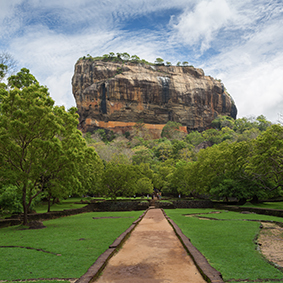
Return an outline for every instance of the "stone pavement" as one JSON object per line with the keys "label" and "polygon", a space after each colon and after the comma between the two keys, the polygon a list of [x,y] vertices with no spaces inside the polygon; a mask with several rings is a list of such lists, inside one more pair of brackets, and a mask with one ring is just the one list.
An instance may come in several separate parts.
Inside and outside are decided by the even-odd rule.
{"label": "stone pavement", "polygon": [[129,283],[166,283],[173,282],[180,283],[185,282],[198,283],[202,283],[206,282],[203,278],[194,264],[193,260],[187,253],[174,231],[172,227],[168,222],[161,209],[149,209],[141,221],[133,231],[130,236],[125,242],[120,250],[108,262],[100,277],[94,282],[103,283],[118,282]]}

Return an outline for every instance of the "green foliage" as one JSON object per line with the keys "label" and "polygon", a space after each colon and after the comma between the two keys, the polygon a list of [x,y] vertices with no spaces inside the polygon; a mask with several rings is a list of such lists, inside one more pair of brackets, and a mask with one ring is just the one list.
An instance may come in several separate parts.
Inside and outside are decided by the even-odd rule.
{"label": "green foliage", "polygon": [[6,52],[1,52],[0,55],[0,81],[9,74],[11,74],[15,72],[16,70],[17,63],[14,59],[10,53]]}
{"label": "green foliage", "polygon": [[233,129],[235,120],[232,118],[228,116],[223,116],[219,115],[218,117],[213,120],[211,124],[212,126],[213,127],[220,130],[225,127],[227,127],[231,129]]}
{"label": "green foliage", "polygon": [[181,134],[179,130],[179,127],[183,126],[179,123],[171,121],[168,121],[164,127],[163,128],[161,133],[161,137],[170,139],[178,137]]}
{"label": "green foliage", "polygon": [[3,186],[0,190],[0,211],[7,213],[11,213],[15,212],[19,213],[23,212],[23,210],[21,200],[21,195],[18,188],[16,186],[8,185],[7,186]]}
{"label": "green foliage", "polygon": [[138,168],[133,165],[127,164],[122,164],[111,162],[107,162],[106,167],[104,173],[103,171],[101,193],[107,197],[111,197],[111,199],[115,199],[119,196],[130,196],[135,194],[136,190],[136,185],[138,178]]}
{"label": "green foliage", "polygon": [[112,131],[107,131],[104,129],[98,129],[97,131],[96,129],[96,133],[100,135],[101,139],[104,143],[106,143],[110,142],[115,139],[115,133]]}
{"label": "green foliage", "polygon": [[89,188],[89,183],[93,181],[96,171],[95,167],[100,167],[100,161],[94,150],[87,147],[81,133],[77,128],[78,122],[78,116],[74,107],[66,111],[64,107],[54,106],[54,102],[49,95],[48,90],[37,82],[27,69],[23,69],[20,73],[8,79],[11,87],[2,100],[0,122],[0,157],[1,163],[0,184],[14,184],[22,194],[22,203],[24,210],[24,223],[27,223],[27,214],[35,198],[44,192],[48,195],[49,199],[53,197],[62,197]]}
{"label": "green foliage", "polygon": [[157,65],[164,65],[164,60],[161,58],[156,58],[155,63]]}
{"label": "green foliage", "polygon": [[153,187],[152,180],[147,177],[142,177],[144,178],[140,178],[137,182],[137,187],[136,192],[139,194],[143,195],[148,194],[152,194],[153,190]]}
{"label": "green foliage", "polygon": [[279,125],[273,125],[260,135],[253,141],[253,151],[246,166],[247,171],[259,184],[263,188],[267,190],[272,191],[283,187],[283,177],[282,173],[283,167],[283,127]]}
{"label": "green foliage", "polygon": [[194,132],[190,132],[185,138],[185,140],[194,146],[197,146],[198,145],[204,141],[205,141],[205,139],[202,135],[202,134],[197,131],[192,131]]}
{"label": "green foliage", "polygon": [[0,83],[5,76],[7,72],[8,68],[6,65],[2,64],[0,64]]}
{"label": "green foliage", "polygon": [[16,75],[12,75],[12,76],[8,78],[8,85],[12,88],[16,88],[23,89],[24,87],[28,87],[32,85],[33,84],[38,84],[38,82],[35,77],[32,74],[31,75],[29,70],[25,68],[22,68],[20,72],[19,71]]}

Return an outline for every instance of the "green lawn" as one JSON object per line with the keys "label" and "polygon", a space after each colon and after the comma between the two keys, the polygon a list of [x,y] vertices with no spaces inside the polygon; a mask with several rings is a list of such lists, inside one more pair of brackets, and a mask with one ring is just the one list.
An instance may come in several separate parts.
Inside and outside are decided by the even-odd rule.
{"label": "green lawn", "polygon": [[[216,210],[210,209],[178,209],[174,210],[165,210],[168,216],[181,228],[183,232],[191,241],[194,246],[202,252],[212,266],[222,273],[224,280],[241,279],[247,279],[251,280],[262,279],[283,279],[283,273],[268,263],[256,249],[256,246],[253,241],[259,232],[260,222],[242,221],[242,219],[265,219],[278,221],[278,217],[274,217],[252,214],[243,214],[232,212],[223,212],[220,214],[203,214]],[[187,217],[184,215],[197,213],[201,216],[210,217],[226,220],[227,221],[211,220],[202,220],[195,217]]]}
{"label": "green lawn", "polygon": [[[142,211],[131,211],[129,212],[97,212],[85,213],[67,217],[60,218],[43,222],[46,228],[35,230],[26,229],[22,231],[23,226],[15,226],[0,229],[0,246],[21,246],[35,248],[33,249],[19,248],[0,248],[0,280],[9,280],[39,278],[78,278],[84,274],[87,270],[118,236],[126,230],[131,224],[135,220],[144,212]],[[121,217],[123,218],[112,218],[93,219],[93,217],[110,217],[108,216]],[[41,249],[44,251],[38,251],[34,249]]]}
{"label": "green lawn", "polygon": [[[65,200],[61,200],[61,201],[62,202],[53,204],[50,209],[52,211],[60,211],[64,210],[77,208],[81,208],[87,205],[88,204],[78,203],[82,200],[85,201],[89,201],[89,199],[85,198],[69,198]],[[48,208],[47,202],[40,202],[35,208],[36,212],[39,213],[43,213],[47,212],[47,208]]]}
{"label": "green lawn", "polygon": [[264,208],[277,209],[281,209],[282,211],[283,207],[283,202],[267,202],[255,204],[253,204],[249,202],[242,206],[243,207],[253,207]]}
{"label": "green lawn", "polygon": [[269,221],[283,222],[283,218],[282,217],[278,217],[266,215],[264,215],[252,213],[247,214],[229,211],[220,210],[218,211],[222,213],[216,214],[215,213],[209,214],[204,214],[200,213],[199,216],[201,216],[211,218],[215,218],[221,220],[258,220],[264,221],[262,220]]}

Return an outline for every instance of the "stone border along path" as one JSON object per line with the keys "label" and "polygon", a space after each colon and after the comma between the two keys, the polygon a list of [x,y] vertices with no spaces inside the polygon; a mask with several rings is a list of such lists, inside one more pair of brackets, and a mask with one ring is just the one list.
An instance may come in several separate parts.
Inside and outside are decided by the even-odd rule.
{"label": "stone border along path", "polygon": [[143,283],[162,283],[176,282],[180,283],[184,282],[199,283],[207,282],[216,283],[224,283],[220,272],[211,267],[204,256],[193,246],[188,238],[183,234],[181,230],[165,213],[162,209],[157,209],[150,207],[123,233],[119,236],[88,270],[86,274],[79,278],[76,283],[104,282]]}

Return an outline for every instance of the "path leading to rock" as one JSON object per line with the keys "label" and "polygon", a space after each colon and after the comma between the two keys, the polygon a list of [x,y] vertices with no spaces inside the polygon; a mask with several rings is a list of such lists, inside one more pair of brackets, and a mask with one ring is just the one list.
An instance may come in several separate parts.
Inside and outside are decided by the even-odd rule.
{"label": "path leading to rock", "polygon": [[127,283],[161,283],[178,282],[204,283],[206,282],[198,271],[191,258],[187,253],[171,226],[160,209],[150,209],[143,218],[115,256],[110,259],[102,274],[95,282],[102,283],[120,282]]}

